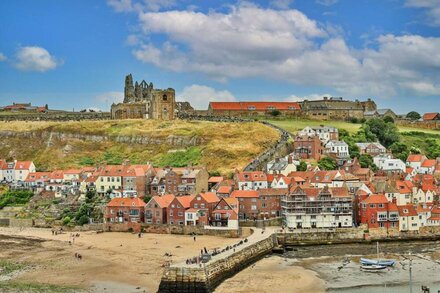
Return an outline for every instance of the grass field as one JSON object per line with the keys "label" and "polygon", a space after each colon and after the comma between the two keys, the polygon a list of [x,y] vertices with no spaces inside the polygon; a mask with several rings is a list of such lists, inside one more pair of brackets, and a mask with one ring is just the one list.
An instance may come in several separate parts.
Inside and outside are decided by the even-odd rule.
{"label": "grass field", "polygon": [[[330,121],[310,120],[300,119],[302,120],[292,119],[279,119],[281,120],[275,119],[270,120],[265,120],[272,123],[285,129],[290,132],[294,133],[301,130],[307,126],[317,126],[324,125],[331,126],[335,127],[339,129],[344,129],[351,133],[356,133],[361,126],[361,124],[357,124],[343,121]],[[440,135],[440,131],[436,130],[431,130],[427,129],[398,126],[398,128],[401,133],[406,132],[410,132],[414,131],[421,132],[429,134],[433,134]]]}
{"label": "grass field", "polygon": [[92,165],[103,162],[118,164],[127,158],[133,163],[145,163],[150,162],[160,166],[168,165],[181,166],[189,163],[205,165],[212,171],[218,171],[225,175],[242,168],[256,156],[278,140],[280,134],[271,128],[257,122],[239,124],[201,121],[192,121],[116,120],[108,121],[52,122],[0,122],[0,131],[5,130],[17,132],[29,131],[36,132],[47,131],[67,133],[87,134],[117,136],[147,136],[152,138],[163,139],[172,136],[184,139],[195,137],[202,139],[201,145],[186,148],[169,145],[165,143],[156,145],[146,145],[123,143],[119,143],[112,141],[94,142],[75,139],[45,141],[38,138],[31,138],[9,137],[0,139],[0,158],[13,158],[34,160],[39,170],[46,170],[61,169],[88,165]]}

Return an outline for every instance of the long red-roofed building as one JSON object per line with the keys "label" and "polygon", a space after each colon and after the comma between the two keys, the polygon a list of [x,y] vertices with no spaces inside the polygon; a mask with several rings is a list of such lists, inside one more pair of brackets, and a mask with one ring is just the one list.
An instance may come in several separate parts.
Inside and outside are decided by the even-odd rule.
{"label": "long red-roofed building", "polygon": [[208,109],[208,114],[216,116],[242,116],[263,115],[268,114],[274,111],[278,111],[282,114],[287,115],[297,115],[301,111],[301,107],[299,103],[295,102],[271,102],[258,101],[254,102],[210,102]]}

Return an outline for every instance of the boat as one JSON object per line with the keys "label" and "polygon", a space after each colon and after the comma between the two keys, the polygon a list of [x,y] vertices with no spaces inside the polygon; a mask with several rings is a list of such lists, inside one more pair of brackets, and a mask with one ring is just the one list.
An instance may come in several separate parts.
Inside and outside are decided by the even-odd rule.
{"label": "boat", "polygon": [[361,265],[361,269],[365,271],[372,272],[379,272],[387,268],[387,266],[374,264],[375,265]]}
{"label": "boat", "polygon": [[360,262],[361,262],[362,265],[380,265],[390,267],[390,266],[394,266],[395,262],[395,260],[389,260],[371,259],[361,258]]}
{"label": "boat", "polygon": [[379,257],[379,244],[377,241],[377,259],[373,259],[361,258],[360,263],[361,261],[361,265],[367,266],[372,265],[387,266],[385,267],[395,266],[393,265],[397,262],[394,260],[381,260]]}

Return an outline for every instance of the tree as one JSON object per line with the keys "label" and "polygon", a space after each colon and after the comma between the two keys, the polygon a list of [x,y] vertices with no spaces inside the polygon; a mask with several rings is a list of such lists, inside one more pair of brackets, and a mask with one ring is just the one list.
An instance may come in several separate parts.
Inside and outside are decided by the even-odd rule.
{"label": "tree", "polygon": [[375,172],[379,169],[378,168],[374,163],[373,157],[371,155],[367,154],[362,154],[364,155],[360,155],[359,160],[360,166],[363,168],[369,168]]}
{"label": "tree", "polygon": [[392,123],[387,123],[383,120],[378,118],[374,118],[367,121],[361,128],[358,132],[357,136],[364,138],[369,142],[379,140],[380,143],[386,147],[388,147],[394,143],[399,141],[400,137],[396,125]]}
{"label": "tree", "polygon": [[318,161],[318,167],[322,170],[336,170],[337,168],[337,164],[336,160],[330,157],[324,157]]}
{"label": "tree", "polygon": [[282,114],[281,113],[279,110],[273,110],[269,113],[273,116],[276,117]]}
{"label": "tree", "polygon": [[405,162],[409,154],[408,147],[407,145],[401,142],[394,142],[389,148],[394,156],[399,159]]}
{"label": "tree", "polygon": [[383,119],[384,122],[387,123],[393,123],[395,122],[393,117],[389,116],[385,116]]}
{"label": "tree", "polygon": [[307,163],[303,161],[302,160],[297,168],[297,171],[306,171],[307,169]]}
{"label": "tree", "polygon": [[68,225],[70,223],[71,219],[69,216],[65,216],[67,217],[64,217],[63,221],[63,225]]}
{"label": "tree", "polygon": [[79,218],[78,222],[79,226],[80,224],[81,226],[89,223],[89,217],[87,215],[83,215]]}
{"label": "tree", "polygon": [[418,112],[414,111],[409,112],[406,116],[408,118],[412,120],[417,120],[421,118],[421,116]]}

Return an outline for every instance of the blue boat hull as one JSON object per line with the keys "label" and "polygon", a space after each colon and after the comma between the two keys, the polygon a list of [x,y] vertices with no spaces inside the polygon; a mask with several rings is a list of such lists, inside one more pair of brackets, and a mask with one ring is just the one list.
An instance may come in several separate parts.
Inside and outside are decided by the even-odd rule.
{"label": "blue boat hull", "polygon": [[361,258],[361,264],[364,265],[373,265],[390,266],[394,266],[395,262],[395,260],[375,260],[371,259]]}

